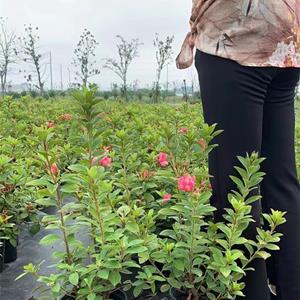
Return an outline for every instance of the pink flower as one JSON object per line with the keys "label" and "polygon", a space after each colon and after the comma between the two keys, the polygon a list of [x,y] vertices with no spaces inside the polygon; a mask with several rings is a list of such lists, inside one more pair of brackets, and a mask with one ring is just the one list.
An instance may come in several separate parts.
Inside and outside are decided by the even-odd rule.
{"label": "pink flower", "polygon": [[183,127],[179,129],[179,132],[183,134],[187,133],[188,132],[188,128],[184,127]]}
{"label": "pink flower", "polygon": [[206,141],[202,138],[201,137],[198,141],[198,143],[202,149],[203,150],[205,150],[207,146]]}
{"label": "pink flower", "polygon": [[165,194],[163,197],[163,202],[165,203],[169,201],[172,197],[172,195],[170,194]]}
{"label": "pink flower", "polygon": [[183,176],[178,179],[178,189],[182,191],[191,192],[195,188],[196,180],[195,176],[187,175]]}
{"label": "pink flower", "polygon": [[55,127],[55,123],[52,121],[48,121],[46,124],[47,128],[49,129],[50,128],[54,128]]}
{"label": "pink flower", "polygon": [[168,155],[166,153],[162,152],[160,154],[159,152],[158,159],[157,157],[158,162],[160,165],[160,166],[164,167],[168,165],[169,164],[168,159],[167,161]]}
{"label": "pink flower", "polygon": [[53,163],[50,168],[50,171],[53,176],[57,176],[57,175],[59,171],[59,170],[56,163]]}
{"label": "pink flower", "polygon": [[101,166],[106,167],[112,166],[111,165],[112,159],[108,156],[104,156],[99,162]]}

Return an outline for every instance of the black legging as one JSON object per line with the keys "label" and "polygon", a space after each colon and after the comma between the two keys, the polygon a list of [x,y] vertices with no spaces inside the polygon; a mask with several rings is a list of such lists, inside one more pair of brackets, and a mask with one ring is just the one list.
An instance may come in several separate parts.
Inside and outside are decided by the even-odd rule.
{"label": "black legging", "polygon": [[284,300],[300,300],[300,185],[297,176],[295,157],[295,111],[294,107],[296,87],[299,79],[300,68],[291,67],[285,68],[273,67],[243,66],[235,61],[203,52],[197,49],[195,57],[195,66],[198,72],[205,123],[211,124],[218,123],[216,128],[225,130],[213,139],[211,143],[220,145],[209,153],[209,172],[212,176],[211,181],[213,192],[211,203],[218,208],[216,216],[217,220],[221,220],[224,207],[229,207],[227,196],[229,191],[237,188],[228,175],[239,176],[233,165],[240,165],[236,155],[246,156],[246,152],[257,151],[260,155],[267,158],[261,163],[261,171],[266,173],[259,187],[263,199],[254,203],[252,210],[253,217],[256,221],[246,234],[251,238],[255,238],[256,234],[255,226],[259,226],[261,212],[270,212],[270,208],[287,211],[286,218],[288,222],[278,227],[278,231],[284,233],[279,244],[281,250],[272,252],[272,257],[266,260],[260,259],[255,260],[252,266],[257,270],[248,272],[245,279],[246,285],[244,292],[247,298],[241,297],[237,299],[258,300],[270,300],[270,295],[267,283],[267,276],[277,287],[277,299]]}

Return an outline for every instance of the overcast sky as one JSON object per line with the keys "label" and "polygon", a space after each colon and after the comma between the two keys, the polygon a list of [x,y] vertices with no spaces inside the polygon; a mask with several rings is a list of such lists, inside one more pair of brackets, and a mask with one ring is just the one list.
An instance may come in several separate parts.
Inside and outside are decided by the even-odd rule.
{"label": "overcast sky", "polygon": [[[82,31],[85,27],[92,31],[99,43],[97,50],[97,58],[99,65],[103,65],[103,59],[107,57],[116,58],[116,35],[120,34],[127,40],[137,38],[145,44],[139,47],[139,56],[132,65],[129,71],[129,81],[139,80],[140,87],[151,83],[155,78],[155,50],[152,42],[156,31],[163,39],[168,35],[175,35],[173,63],[169,67],[169,81],[182,81],[185,77],[188,81],[195,72],[194,66],[187,70],[176,70],[175,59],[185,35],[189,29],[188,24],[192,1],[172,0],[77,0],[0,0],[0,15],[8,18],[9,27],[15,30],[21,36],[24,31],[24,24],[31,24],[39,27],[41,52],[46,53],[52,51],[54,76],[54,84],[58,87],[60,81],[59,70],[62,63],[64,88],[68,83],[68,67],[73,75],[74,70],[71,64],[74,48]],[[95,80],[102,89],[110,88],[111,82],[119,82],[118,78],[109,70],[102,70],[101,74]],[[20,82],[24,81],[23,76],[17,76],[17,67],[9,79]],[[166,81],[166,70],[163,75],[163,80]]]}

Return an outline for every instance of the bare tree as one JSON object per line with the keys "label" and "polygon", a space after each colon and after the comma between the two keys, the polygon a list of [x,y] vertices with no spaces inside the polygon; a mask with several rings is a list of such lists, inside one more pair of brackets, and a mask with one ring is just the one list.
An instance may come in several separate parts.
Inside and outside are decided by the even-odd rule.
{"label": "bare tree", "polygon": [[78,69],[75,74],[76,74],[76,80],[79,77],[82,82],[82,85],[86,87],[90,78],[96,75],[100,75],[100,70],[95,66],[97,62],[96,63],[95,56],[96,56],[95,52],[97,45],[99,45],[94,36],[89,30],[85,28],[82,34],[80,35],[80,39],[75,50],[74,51],[75,57],[72,63]]}
{"label": "bare tree", "polygon": [[4,96],[6,92],[7,77],[8,75],[9,70],[9,66],[17,62],[17,56],[16,43],[17,37],[15,33],[15,32],[7,30],[6,21],[4,18],[0,18],[0,72],[1,86],[1,90],[2,96]]}
{"label": "bare tree", "polygon": [[131,87],[132,91],[136,93],[139,87],[140,81],[137,79],[136,79],[132,82]]}
{"label": "bare tree", "polygon": [[25,35],[21,38],[23,49],[24,58],[23,60],[33,66],[32,71],[25,77],[28,83],[39,90],[42,95],[44,92],[45,78],[46,68],[46,64],[42,62],[43,56],[40,52],[39,43],[40,37],[38,33],[39,28],[35,26],[35,28],[30,25],[25,25]]}
{"label": "bare tree", "polygon": [[128,69],[133,60],[138,56],[138,46],[144,44],[139,42],[139,39],[133,39],[128,43],[122,36],[118,35],[116,37],[120,39],[120,41],[117,45],[119,59],[118,61],[114,59],[110,58],[106,59],[104,67],[109,69],[113,71],[122,81],[122,85],[121,90],[122,96],[128,101],[128,88],[127,79]]}
{"label": "bare tree", "polygon": [[155,102],[159,102],[158,101],[160,94],[160,81],[162,70],[171,62],[173,53],[172,48],[172,44],[174,40],[174,36],[169,37],[168,35],[165,40],[160,40],[158,35],[156,32],[155,37],[154,41],[153,39],[153,44],[156,49],[156,57],[157,65],[156,74],[156,78],[154,86],[154,90],[152,94],[154,103]]}

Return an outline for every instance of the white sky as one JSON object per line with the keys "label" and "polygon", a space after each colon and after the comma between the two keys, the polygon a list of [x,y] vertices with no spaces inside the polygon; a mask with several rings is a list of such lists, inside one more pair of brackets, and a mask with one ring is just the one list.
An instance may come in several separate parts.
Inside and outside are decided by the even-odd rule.
{"label": "white sky", "polygon": [[[140,86],[150,85],[155,78],[155,50],[152,42],[156,31],[163,38],[169,35],[175,35],[174,48],[174,61],[169,67],[169,81],[182,81],[185,77],[188,82],[196,71],[193,67],[186,70],[177,70],[175,64],[175,58],[179,51],[182,42],[189,28],[188,23],[191,7],[191,0],[186,1],[180,0],[106,0],[0,0],[0,16],[7,17],[10,28],[16,31],[18,35],[22,35],[24,31],[24,24],[31,24],[39,27],[41,52],[46,53],[52,51],[54,79],[55,86],[59,86],[60,78],[59,71],[61,63],[63,67],[63,83],[65,87],[68,83],[68,67],[73,72],[71,64],[74,49],[81,33],[85,27],[91,30],[100,44],[97,49],[97,59],[101,67],[104,57],[116,57],[116,35],[120,34],[127,40],[138,38],[145,44],[139,47],[139,56],[132,65],[129,71],[129,81],[139,80]],[[93,80],[98,83],[102,89],[110,88],[111,82],[121,82],[110,70],[102,70],[100,75]],[[17,83],[24,82],[23,76],[17,75],[20,68],[25,69],[26,65],[15,67],[9,79]],[[166,80],[166,70],[163,75],[163,80]]]}

